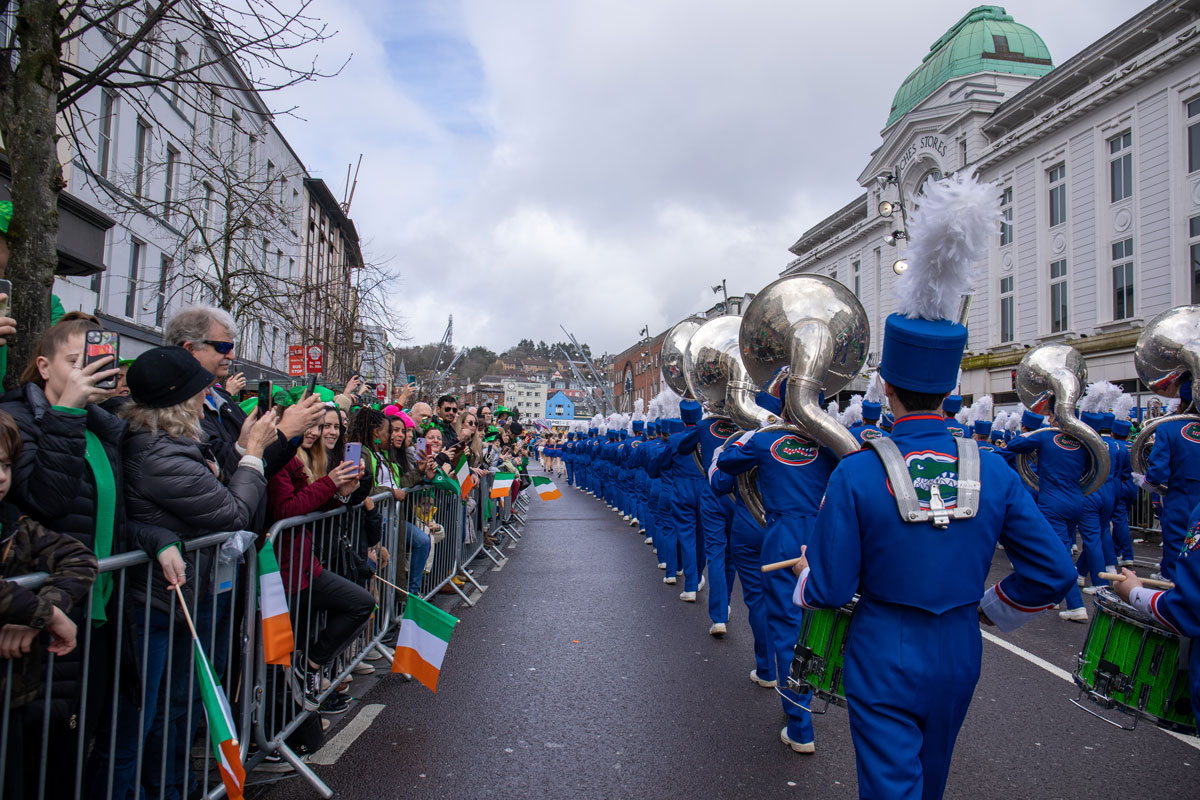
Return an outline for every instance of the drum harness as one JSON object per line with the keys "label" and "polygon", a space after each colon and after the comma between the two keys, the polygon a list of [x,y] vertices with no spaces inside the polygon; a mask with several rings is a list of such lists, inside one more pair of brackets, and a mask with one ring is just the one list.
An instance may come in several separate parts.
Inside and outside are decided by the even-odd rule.
{"label": "drum harness", "polygon": [[978,512],[980,497],[980,457],[977,443],[971,439],[955,438],[958,460],[957,496],[955,508],[946,508],[937,483],[930,485],[930,509],[922,509],[905,460],[896,444],[890,438],[866,439],[864,444],[880,458],[893,491],[900,516],[905,522],[916,523],[931,522],[935,528],[946,529],[952,520],[974,518]]}

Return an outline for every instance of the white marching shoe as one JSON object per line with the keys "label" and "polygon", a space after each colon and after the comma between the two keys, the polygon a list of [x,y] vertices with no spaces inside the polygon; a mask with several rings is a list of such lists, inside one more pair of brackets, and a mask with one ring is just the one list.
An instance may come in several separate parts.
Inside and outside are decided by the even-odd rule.
{"label": "white marching shoe", "polygon": [[652,537],[646,537],[643,543],[649,545],[653,543],[653,541]]}
{"label": "white marching shoe", "polygon": [[781,741],[788,746],[795,752],[803,754],[811,754],[815,752],[815,742],[802,743],[794,741],[788,735],[786,725],[781,731]]}
{"label": "white marching shoe", "polygon": [[1102,587],[1094,586],[1086,586],[1081,589],[1082,594],[1087,595],[1094,595],[1098,593]]}
{"label": "white marching shoe", "polygon": [[1080,607],[1081,608],[1070,609],[1058,612],[1060,619],[1073,622],[1084,623],[1088,621],[1088,616],[1086,608]]}
{"label": "white marching shoe", "polygon": [[664,584],[672,585],[676,584],[676,578],[671,576],[663,577]]}
{"label": "white marching shoe", "polygon": [[701,575],[697,588],[697,592],[701,591],[705,588],[706,584],[706,575]]}
{"label": "white marching shoe", "polygon": [[665,562],[659,562],[657,566],[659,570],[665,570],[666,566]]}
{"label": "white marching shoe", "polygon": [[679,597],[682,601],[687,602],[696,602],[696,592],[692,591],[685,591],[680,593]]}
{"label": "white marching shoe", "polygon": [[773,680],[767,680],[759,677],[756,669],[750,671],[750,680],[762,688],[773,688],[777,686],[777,681]]}
{"label": "white marching shoe", "polygon": [[724,636],[726,632],[726,624],[717,622],[712,624],[709,629],[709,635],[716,637]]}

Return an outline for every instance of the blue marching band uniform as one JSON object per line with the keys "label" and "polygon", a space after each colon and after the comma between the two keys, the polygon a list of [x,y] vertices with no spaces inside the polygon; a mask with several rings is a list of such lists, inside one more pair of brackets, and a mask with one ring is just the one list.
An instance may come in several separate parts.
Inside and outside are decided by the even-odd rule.
{"label": "blue marching band uniform", "polygon": [[[1098,575],[1133,563],[1128,511],[1138,492],[1130,456],[1131,423],[1108,414],[1082,414],[1082,421],[1101,433],[1112,464],[1102,489],[1084,496],[1080,481],[1089,470],[1089,454],[1079,441],[1022,408],[1019,435],[981,419],[968,428],[955,421],[964,399],[954,392],[968,332],[952,318],[956,301],[935,313],[900,310],[886,319],[879,373],[891,414],[878,402],[862,402],[862,422],[847,429],[862,448],[839,461],[832,450],[784,425],[747,432],[689,399],[679,400],[678,416],[633,420],[629,432],[593,425],[569,434],[558,450],[571,485],[602,500],[652,545],[665,585],[684,578],[680,600],[695,602],[706,587],[710,635],[725,636],[734,584],[740,584],[753,643],[752,682],[778,692],[786,723],[778,738],[797,754],[816,751],[809,695],[787,684],[804,615],[813,609],[839,609],[857,598],[845,647],[844,686],[856,756],[860,797],[937,798],[944,792],[953,749],[979,679],[982,650],[981,623],[1008,632],[1065,601],[1063,620],[1087,622],[1083,596],[1109,584]],[[1144,588],[1131,571],[1111,588],[1132,605],[1182,637],[1200,636],[1200,472],[1200,422],[1183,420],[1159,425],[1144,482],[1162,495],[1163,554],[1160,572],[1176,586],[1163,592]],[[765,516],[765,527],[752,515],[740,478],[754,471]],[[757,405],[787,421],[786,382],[779,383],[779,396],[759,391]],[[997,547],[1001,545],[1013,571],[992,586],[986,583]],[[1036,456],[1037,491],[1026,485],[1016,468],[1019,454]],[[1190,656],[1193,707],[1200,719],[1200,646]],[[915,580],[899,566],[912,562],[938,580]],[[764,565],[791,560],[795,570],[762,571]],[[914,262],[902,280],[920,281],[921,267]],[[1077,563],[1071,552],[1078,536],[1082,541]]]}

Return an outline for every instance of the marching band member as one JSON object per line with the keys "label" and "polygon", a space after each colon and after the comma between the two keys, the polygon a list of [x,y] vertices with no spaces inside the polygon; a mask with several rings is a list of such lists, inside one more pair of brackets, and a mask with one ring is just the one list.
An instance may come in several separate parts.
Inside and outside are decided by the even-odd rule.
{"label": "marching band member", "polygon": [[[734,510],[733,500],[728,492],[718,495],[705,479],[699,489],[698,519],[708,570],[708,610],[711,623],[708,634],[721,637],[726,633],[732,587],[736,572],[730,549],[730,536]],[[711,464],[714,452],[732,435],[740,429],[726,417],[710,416],[702,419],[696,427],[690,443],[680,443],[691,454],[698,446],[701,462],[707,470]]]}
{"label": "marching band member", "polygon": [[704,476],[695,462],[690,449],[682,449],[688,441],[695,441],[696,427],[702,413],[700,405],[691,399],[680,402],[680,419],[671,421],[672,432],[665,451],[660,458],[662,471],[670,476],[672,487],[670,511],[680,555],[685,583],[679,598],[686,602],[695,602],[697,593],[703,586],[697,543],[698,520],[697,515]]}
{"label": "marching band member", "polygon": [[941,406],[948,430],[957,438],[969,438],[968,432],[964,426],[957,422],[955,415],[961,410],[963,399],[960,395],[951,394],[946,397]]}
{"label": "marching band member", "polygon": [[1132,469],[1128,439],[1133,425],[1126,419],[1115,419],[1111,433],[1119,451],[1117,458],[1121,462],[1114,491],[1114,504],[1112,520],[1112,532],[1119,566],[1131,566],[1135,563],[1129,522],[1128,507],[1137,497],[1137,487],[1132,478]]}
{"label": "marching band member", "polygon": [[863,423],[849,428],[849,432],[858,440],[860,444],[869,439],[880,438],[887,435],[877,424],[882,413],[882,407],[880,403],[864,400],[862,404]]}
{"label": "marching band member", "polygon": [[[1160,517],[1163,549],[1159,571],[1163,580],[1174,581],[1175,564],[1183,547],[1189,514],[1200,500],[1200,423],[1184,419],[1164,423],[1156,427],[1153,447],[1150,453],[1145,482],[1149,490],[1163,495]],[[1187,381],[1180,388],[1181,407],[1186,407],[1192,401],[1192,381]]]}
{"label": "marching band member", "polygon": [[[860,593],[846,643],[844,681],[857,760],[860,797],[876,798],[938,798],[944,790],[954,744],[979,677],[981,653],[980,621],[1011,630],[1054,604],[1074,581],[1074,567],[1013,471],[994,453],[980,452],[971,440],[958,444],[940,410],[947,393],[954,389],[967,335],[966,327],[950,320],[970,285],[969,264],[985,252],[998,207],[998,191],[963,174],[926,185],[925,198],[912,227],[909,268],[898,283],[899,312],[887,317],[880,371],[896,421],[891,439],[872,442],[873,450],[848,455],[833,473],[811,535],[806,559],[796,566],[795,602],[807,608],[838,608]],[[983,592],[997,541],[1001,542],[1016,571]],[[903,564],[921,564],[922,575],[906,572]],[[891,495],[904,501],[880,502]],[[897,505],[912,512],[902,517]]]}

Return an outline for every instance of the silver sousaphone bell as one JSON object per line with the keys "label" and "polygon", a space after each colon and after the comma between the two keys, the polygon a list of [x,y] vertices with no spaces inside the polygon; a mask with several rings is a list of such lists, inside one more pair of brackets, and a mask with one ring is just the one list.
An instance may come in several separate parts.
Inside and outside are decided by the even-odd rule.
{"label": "silver sousaphone bell", "polygon": [[[743,313],[739,333],[741,359],[753,384],[769,387],[787,372],[786,413],[794,424],[782,426],[831,449],[839,458],[860,448],[856,439],[820,407],[820,393],[836,394],[856,376],[866,361],[870,338],[868,317],[857,297],[843,284],[822,275],[804,274],[780,277],[757,294]],[[760,523],[765,524],[765,513],[752,470],[739,477],[739,488],[748,507]],[[762,430],[775,430],[781,426],[771,425]]]}
{"label": "silver sousaphone bell", "polygon": [[[1043,415],[1052,410],[1059,429],[1080,441],[1089,453],[1091,464],[1089,470],[1081,480],[1083,494],[1091,494],[1100,488],[1108,478],[1110,464],[1108,448],[1098,433],[1077,418],[1075,412],[1076,404],[1087,382],[1087,369],[1082,355],[1070,345],[1059,343],[1048,343],[1035,347],[1026,353],[1017,368],[1016,391],[1023,404],[1035,413]],[[1018,454],[1016,462],[1018,472],[1025,483],[1034,491],[1038,491],[1039,479],[1033,468],[1033,458],[1028,454]]]}
{"label": "silver sousaphone bell", "polygon": [[[677,394],[686,399],[696,399],[686,377],[685,354],[689,341],[705,322],[703,318],[693,316],[682,320],[671,328],[664,338],[660,359],[660,368],[663,381]],[[697,449],[693,454],[697,466],[704,472]]]}
{"label": "silver sousaphone bell", "polygon": [[[1200,306],[1188,305],[1170,309],[1153,318],[1142,331],[1135,346],[1134,355],[1135,367],[1142,382],[1157,394],[1168,397],[1178,397],[1181,384],[1188,379],[1195,380],[1200,374]],[[1178,413],[1147,421],[1134,439],[1131,449],[1131,458],[1134,471],[1145,474],[1147,467],[1151,441],[1156,428],[1164,422],[1187,419],[1200,422],[1200,415],[1195,413],[1195,400],[1188,408],[1181,407]]]}

